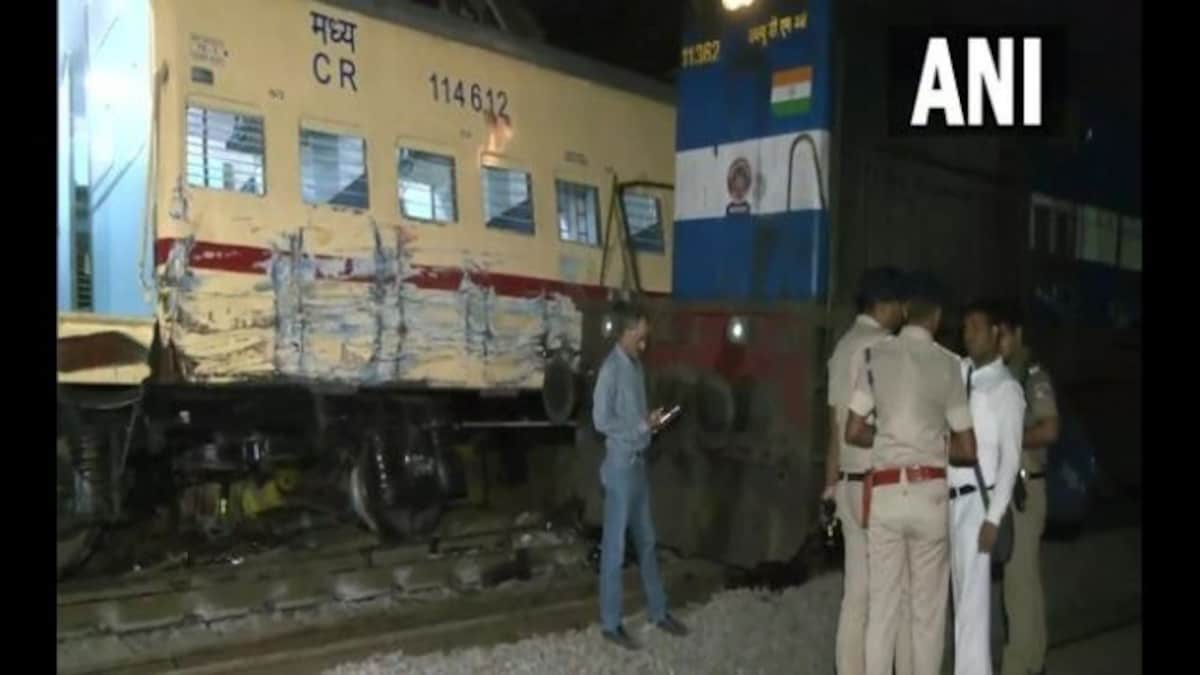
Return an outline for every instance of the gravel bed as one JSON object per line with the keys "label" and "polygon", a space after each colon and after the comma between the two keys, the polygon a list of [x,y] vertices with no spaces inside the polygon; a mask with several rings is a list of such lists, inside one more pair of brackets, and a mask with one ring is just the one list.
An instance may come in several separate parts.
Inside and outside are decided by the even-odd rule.
{"label": "gravel bed", "polygon": [[792,673],[799,675],[833,673],[833,648],[842,584],[841,574],[829,574],[778,594],[765,591],[740,590],[721,592],[701,607],[675,612],[692,630],[687,638],[675,638],[650,627],[642,614],[626,618],[626,627],[643,648],[631,653],[602,640],[597,623],[584,629],[533,638],[514,643],[408,657],[401,652],[377,655],[362,662],[343,664],[326,672],[332,675],[370,675],[420,673],[457,674],[491,673],[532,674],[682,674],[717,673],[725,674]]}

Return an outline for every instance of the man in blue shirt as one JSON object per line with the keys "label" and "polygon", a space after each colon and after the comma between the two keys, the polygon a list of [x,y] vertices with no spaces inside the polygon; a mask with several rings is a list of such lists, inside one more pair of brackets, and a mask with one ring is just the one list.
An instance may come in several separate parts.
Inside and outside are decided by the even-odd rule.
{"label": "man in blue shirt", "polygon": [[645,313],[624,304],[614,307],[614,330],[617,340],[598,373],[593,399],[593,420],[596,430],[605,436],[606,451],[600,474],[605,493],[600,572],[600,599],[603,634],[605,638],[627,649],[639,648],[622,627],[622,567],[627,526],[631,527],[639,558],[638,564],[647,601],[648,618],[652,624],[676,636],[686,635],[687,628],[668,613],[656,556],[656,539],[651,513],[651,497],[645,462],[645,453],[662,420],[662,409],[647,413],[645,383],[640,358],[646,347],[649,326]]}

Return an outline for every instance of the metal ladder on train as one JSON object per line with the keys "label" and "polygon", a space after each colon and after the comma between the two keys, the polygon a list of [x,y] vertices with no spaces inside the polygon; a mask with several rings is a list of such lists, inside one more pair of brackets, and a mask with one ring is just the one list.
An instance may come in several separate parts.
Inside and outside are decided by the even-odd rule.
{"label": "metal ladder on train", "polygon": [[[603,250],[598,284],[605,286],[607,268],[611,238],[615,218],[618,213],[621,221],[621,254],[624,267],[624,272],[619,293],[623,299],[628,300],[641,296],[643,292],[639,268],[628,217],[625,207],[624,196],[626,190],[638,188],[671,191],[675,190],[673,184],[650,181],[637,181],[621,182],[615,172],[613,176],[609,212],[601,245]],[[664,245],[666,233],[663,227]]]}

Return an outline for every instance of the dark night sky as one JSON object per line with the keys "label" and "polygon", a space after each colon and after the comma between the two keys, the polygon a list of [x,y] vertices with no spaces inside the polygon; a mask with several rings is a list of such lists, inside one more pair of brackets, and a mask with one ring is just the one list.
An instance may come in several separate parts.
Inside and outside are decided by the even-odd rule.
{"label": "dark night sky", "polygon": [[[931,21],[936,12],[954,23],[1046,23],[1067,25],[1072,89],[1089,98],[1103,98],[1107,104],[1119,106],[1123,117],[1141,120],[1141,59],[1142,3],[1137,0],[988,0],[984,2],[962,2],[954,0],[835,0],[856,3],[873,11],[892,13],[891,20],[909,22]],[[720,0],[521,0],[538,19],[549,44],[668,81],[677,65],[685,8],[691,2],[719,6]]]}
{"label": "dark night sky", "polygon": [[678,63],[685,4],[684,0],[523,0],[523,4],[535,15],[546,33],[547,42],[557,47],[629,69],[660,79],[669,79],[671,72]]}

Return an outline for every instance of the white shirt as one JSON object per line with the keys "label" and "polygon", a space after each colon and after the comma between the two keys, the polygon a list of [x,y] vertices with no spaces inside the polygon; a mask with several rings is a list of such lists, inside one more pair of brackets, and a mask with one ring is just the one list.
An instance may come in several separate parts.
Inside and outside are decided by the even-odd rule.
{"label": "white shirt", "polygon": [[[975,368],[968,385],[970,406],[977,446],[977,456],[983,479],[988,486],[994,485],[986,518],[989,522],[998,525],[1009,505],[1019,469],[1025,404],[1022,388],[1004,365],[1002,359],[998,358],[985,366]],[[973,467],[950,467],[950,483],[954,488],[977,483]],[[965,381],[972,364],[971,359],[963,359],[962,368]],[[980,499],[973,492],[969,498]]]}

